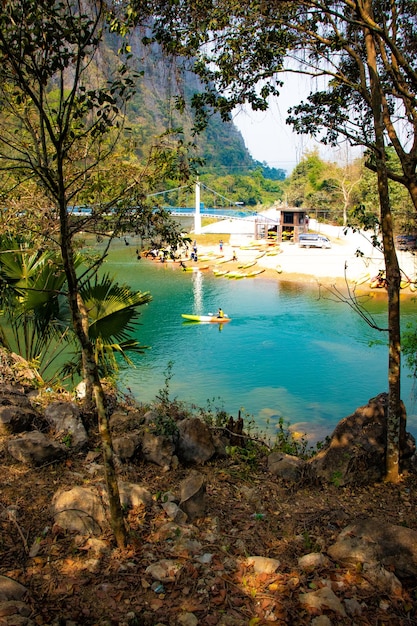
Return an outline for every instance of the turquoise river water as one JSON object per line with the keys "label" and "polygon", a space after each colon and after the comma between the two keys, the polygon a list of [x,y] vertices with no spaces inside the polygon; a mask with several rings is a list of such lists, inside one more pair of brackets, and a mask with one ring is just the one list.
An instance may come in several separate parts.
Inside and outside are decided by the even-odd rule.
{"label": "turquoise river water", "polygon": [[[146,354],[134,356],[135,368],[123,369],[120,382],[141,402],[151,401],[164,386],[168,363],[173,363],[169,397],[202,407],[212,406],[222,408],[235,417],[239,410],[252,416],[261,433],[273,434],[280,416],[313,442],[330,434],[337,422],[376,395],[387,390],[387,369],[388,357],[385,334],[372,329],[345,304],[320,297],[317,288],[259,278],[235,280],[214,277],[211,271],[194,273],[180,271],[171,265],[136,259],[134,245],[127,246],[122,242],[114,244],[104,270],[136,289],[152,292],[153,301],[142,308],[136,337],[142,345],[150,346]],[[407,409],[409,431],[417,437],[417,420],[414,383],[403,366],[402,397]],[[181,317],[181,313],[204,314],[217,311],[220,306],[233,320],[223,325],[186,323]],[[386,302],[384,296],[369,300],[367,307],[381,326],[386,326]],[[416,316],[417,302],[405,298],[402,302],[403,327]]]}

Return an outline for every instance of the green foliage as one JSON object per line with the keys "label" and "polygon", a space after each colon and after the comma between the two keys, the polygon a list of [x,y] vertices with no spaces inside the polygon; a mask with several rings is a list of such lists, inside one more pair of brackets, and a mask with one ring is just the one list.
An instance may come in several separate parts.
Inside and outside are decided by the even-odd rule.
{"label": "green foliage", "polygon": [[333,472],[331,476],[331,481],[334,486],[339,487],[341,486],[341,484],[343,476],[341,471],[339,471],[337,470]]}
{"label": "green foliage", "polygon": [[[155,414],[149,425],[150,429],[156,434],[175,438],[178,432],[177,421],[188,417],[196,416],[211,428],[223,430],[228,428],[230,416],[224,409],[220,398],[208,400],[205,408],[193,405],[188,410],[184,403],[170,397],[170,383],[173,376],[174,363],[170,360],[164,373],[165,378],[163,387],[159,390],[152,408]],[[266,454],[271,451],[267,443],[268,437],[259,433],[253,417],[245,414],[243,418],[245,436],[239,441],[239,445],[230,445],[225,448],[231,462],[234,464],[234,469],[230,471],[241,478],[250,480],[252,468],[257,467]],[[314,447],[309,446],[305,436],[301,437],[290,430],[290,423],[281,418],[278,424],[278,430],[272,450],[278,451],[305,459],[310,458],[322,448],[324,442],[317,442]]]}
{"label": "green foliage", "polygon": [[152,432],[156,435],[162,435],[169,438],[176,436],[178,432],[178,428],[176,422],[174,418],[168,415],[164,414],[159,414],[150,422],[148,426]]}
{"label": "green foliage", "polygon": [[[71,335],[68,331],[69,318],[63,295],[66,277],[56,251],[41,251],[32,241],[4,236],[0,238],[0,284],[1,322],[3,342],[9,350],[14,350],[30,362],[36,362],[42,375],[55,358],[60,355],[71,339]],[[80,264],[80,256],[75,263]]]}
{"label": "green foliage", "polygon": [[61,440],[64,445],[69,448],[71,447],[73,438],[73,434],[69,432]]}
{"label": "green foliage", "polygon": [[306,459],[311,457],[322,447],[322,443],[318,442],[315,447],[315,449],[308,445],[308,441],[305,436],[300,436],[293,433],[290,428],[290,421],[285,422],[284,418],[280,417],[278,422],[277,431],[273,445],[273,450],[276,451]]}
{"label": "green foliage", "polygon": [[247,441],[244,446],[227,446],[226,451],[229,457],[235,462],[244,466],[246,472],[257,467],[259,463],[261,456],[261,447],[253,443],[254,442]]}
{"label": "green foliage", "polygon": [[[284,195],[288,204],[305,208],[320,221],[324,219],[355,229],[372,230],[375,234],[375,245],[379,247],[378,236],[381,226],[379,218],[379,201],[376,174],[367,167],[367,162],[363,159],[359,159],[349,166],[343,166],[320,159],[317,150],[306,154],[287,179],[281,185],[280,198]],[[403,185],[390,180],[390,198],[395,232],[413,235],[417,230],[417,215],[408,194]],[[393,170],[399,170],[398,160],[392,154],[392,150],[386,150]]]}
{"label": "green foliage", "polygon": [[266,179],[260,169],[244,174],[225,177],[211,177],[209,184],[215,188],[222,188],[227,190],[226,195],[235,201],[242,202],[248,206],[255,206],[258,204],[271,204],[283,198],[282,181],[274,181]]}
{"label": "green foliage", "polygon": [[[382,245],[380,229],[380,220],[374,211],[369,210],[365,205],[361,204],[352,209],[349,215],[349,219],[345,233],[348,228],[350,228],[355,232],[360,229],[371,232],[370,238],[373,246],[378,249],[382,249]],[[361,256],[362,252],[358,249],[355,255]]]}
{"label": "green foliage", "polygon": [[152,298],[149,292],[132,291],[128,285],[116,283],[107,273],[100,277],[95,276],[94,280],[84,285],[80,291],[81,297],[88,312],[89,322],[89,336],[93,341],[100,338],[105,342],[112,338],[117,341],[122,342],[127,339],[129,335],[133,330],[139,314],[138,308],[150,302]]}
{"label": "green foliage", "polygon": [[285,186],[288,204],[292,206],[305,206],[306,208],[313,209],[317,206],[315,198],[319,191],[326,168],[325,164],[318,155],[318,151],[307,154],[293,170]]}
{"label": "green foliage", "polygon": [[275,181],[284,181],[286,177],[286,173],[284,169],[279,169],[268,166],[266,162],[263,162],[261,165],[263,177],[268,180]]}
{"label": "green foliage", "polygon": [[[390,199],[395,212],[395,228],[397,232],[412,233],[416,228],[415,160],[416,156],[416,83],[414,70],[416,31],[415,2],[396,4],[373,2],[357,11],[356,3],[319,1],[311,4],[247,2],[243,5],[228,1],[216,3],[167,2],[162,9],[161,3],[144,3],[137,0],[134,4],[140,17],[151,28],[147,43],[158,42],[168,51],[191,59],[205,89],[194,98],[201,124],[208,120],[212,110],[217,110],[225,120],[238,104],[245,102],[255,110],[267,110],[271,94],[278,94],[286,69],[314,76],[328,76],[323,82],[317,81],[306,99],[290,109],[286,121],[297,133],[312,136],[326,145],[336,146],[343,141],[354,146],[363,146],[367,153],[368,176],[364,183],[353,188],[327,170],[313,154],[307,169],[303,160],[295,169],[285,190],[289,203],[316,211],[316,216],[330,218],[336,223],[346,224],[347,210],[362,203],[369,210],[378,211],[379,201],[375,173],[381,162],[376,134],[379,122],[380,106],[384,107],[384,131],[389,137],[384,168],[390,179]],[[364,46],[365,36],[374,42],[375,57],[367,57],[372,46]],[[414,207],[401,186],[414,193]],[[398,85],[408,83],[408,94],[399,93]],[[376,95],[383,104],[375,108]],[[343,218],[341,214],[341,193],[343,197]],[[378,85],[372,94],[371,85]],[[376,83],[371,79],[375,71]]]}
{"label": "green foliage", "polygon": [[[37,362],[42,376],[56,359],[75,346],[66,299],[66,278],[59,255],[55,251],[40,251],[31,241],[0,236],[0,301],[2,312],[1,316],[3,344],[9,336],[7,347],[19,353],[29,362]],[[80,293],[87,309],[90,337],[94,345],[96,360],[105,375],[117,371],[116,355],[120,355],[126,362],[130,362],[127,355],[129,351],[141,352],[145,349],[129,337],[137,323],[139,313],[138,308],[151,300],[150,293],[134,292],[128,287],[114,282],[107,274],[84,284]],[[67,362],[62,369],[64,375],[78,370],[81,366],[78,357],[75,362]],[[79,254],[75,257],[75,267],[82,267],[83,256]]]}
{"label": "green foliage", "polygon": [[[207,399],[207,404],[206,408],[202,408],[192,407],[198,410],[199,417],[210,427],[219,428],[226,428],[229,418],[229,416],[222,406],[215,406],[215,401],[214,397],[212,400]],[[222,402],[221,398],[217,398],[217,402],[218,401]]]}
{"label": "green foliage", "polygon": [[[219,113],[207,115],[205,127],[195,137],[195,120],[190,109],[191,102],[204,90],[204,85],[196,76],[189,73],[184,75],[180,60],[175,55],[167,60],[159,45],[147,46],[141,29],[134,29],[129,34],[129,43],[135,50],[136,62],[143,72],[140,82],[127,107],[128,131],[123,138],[123,153],[131,162],[135,159],[141,162],[146,158],[154,144],[156,135],[163,138],[159,143],[164,160],[176,140],[178,139],[177,164],[184,174],[187,160],[193,165],[182,179],[197,171],[201,180],[214,189],[235,201],[241,201],[249,205],[270,202],[278,198],[272,196],[275,188],[268,188],[269,184],[284,180],[285,172],[257,162],[250,156],[240,133],[230,120],[224,121]],[[231,194],[221,182],[213,187],[217,179],[226,177],[236,179],[237,190]],[[151,9],[149,5],[140,9],[140,20]],[[106,38],[106,46],[116,49],[112,39]],[[169,185],[161,183],[155,191],[166,189]],[[177,176],[172,178],[172,188],[177,187]],[[259,185],[258,172],[264,181]],[[256,187],[251,191],[247,189],[247,185]],[[240,177],[248,180],[240,182]],[[163,178],[169,181],[169,175]]]}
{"label": "green foliage", "polygon": [[369,210],[364,204],[360,204],[351,210],[350,215],[351,219],[348,226],[356,230],[356,229],[371,230],[377,233],[379,229],[380,225],[380,221],[376,212]]}
{"label": "green foliage", "polygon": [[[132,352],[142,354],[148,346],[141,346],[138,341],[130,338],[137,325],[140,314],[139,308],[151,301],[152,297],[149,292],[133,291],[128,285],[115,282],[107,273],[100,277],[96,276],[93,281],[86,282],[79,291],[88,316],[89,337],[93,345],[96,364],[98,365],[102,376],[110,377],[118,372],[118,361],[117,357],[121,357],[126,364],[133,365],[128,354]],[[78,352],[76,357],[62,368],[64,373],[73,375],[81,371],[81,356]]]}
{"label": "green foliage", "polygon": [[164,372],[164,384],[162,388],[158,392],[156,398],[159,403],[163,406],[169,406],[171,402],[170,397],[170,382],[173,377],[173,372],[174,362],[170,360],[167,364],[166,370]]}
{"label": "green foliage", "polygon": [[164,385],[158,392],[155,399],[153,410],[156,414],[150,425],[151,430],[157,434],[163,434],[171,437],[176,435],[178,431],[177,425],[177,421],[189,416],[190,412],[186,409],[184,404],[176,399],[170,399],[170,382],[173,376],[173,371],[174,363],[170,360],[164,372]]}
{"label": "green foliage", "polygon": [[415,324],[409,323],[406,328],[406,329],[402,335],[402,352],[405,357],[406,362],[408,366],[413,373],[413,377],[417,377],[417,327]]}

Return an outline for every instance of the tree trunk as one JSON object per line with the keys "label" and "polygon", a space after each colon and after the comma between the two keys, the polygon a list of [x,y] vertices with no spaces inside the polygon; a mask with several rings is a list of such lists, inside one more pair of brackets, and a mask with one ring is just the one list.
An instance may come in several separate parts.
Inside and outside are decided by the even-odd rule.
{"label": "tree trunk", "polygon": [[407,176],[407,182],[408,184],[406,186],[408,190],[413,203],[415,209],[417,210],[417,183],[416,178],[414,173],[412,172],[411,174]]}
{"label": "tree trunk", "polygon": [[399,465],[401,421],[402,417],[401,404],[401,375],[400,370],[401,348],[400,315],[400,282],[401,278],[397,255],[394,244],[392,221],[388,191],[388,180],[383,171],[378,171],[378,184],[381,212],[381,221],[383,237],[383,247],[388,295],[388,314],[389,350],[388,371],[389,393],[387,421],[386,468],[386,480],[390,482],[398,482],[400,470]]}
{"label": "tree trunk", "polygon": [[[389,345],[388,378],[389,397],[387,412],[386,473],[386,480],[390,482],[398,482],[399,476],[400,439],[402,413],[401,408],[400,373],[400,349],[401,345],[400,334],[400,271],[394,243],[393,227],[392,223],[384,139],[384,128],[382,116],[382,87],[380,83],[377,69],[375,43],[370,32],[365,30],[367,58],[370,77],[372,106],[376,145],[376,166],[380,207],[382,237],[388,295],[388,321]],[[372,1],[366,3],[369,15],[372,15]]]}
{"label": "tree trunk", "polygon": [[74,330],[81,346],[84,375],[87,387],[92,387],[97,411],[99,431],[102,443],[105,477],[109,500],[111,524],[117,545],[122,550],[126,545],[126,528],[124,522],[116,473],[114,463],[114,454],[108,418],[105,403],[105,397],[94,356],[94,350],[88,335],[88,325],[85,321],[86,312],[82,313],[83,304],[78,292],[78,283],[74,264],[72,242],[68,227],[67,205],[63,201],[60,212],[61,246],[61,253],[68,286],[68,296]]}
{"label": "tree trunk", "polygon": [[[85,375],[88,368],[86,360],[87,356],[86,351],[82,351],[82,369],[84,374],[85,394],[84,400],[83,402],[85,410],[89,412],[93,410],[93,382],[91,378]],[[81,317],[81,322],[84,334],[87,338],[89,335],[89,331],[88,312],[82,299],[79,293],[77,293],[77,302],[79,310]]]}

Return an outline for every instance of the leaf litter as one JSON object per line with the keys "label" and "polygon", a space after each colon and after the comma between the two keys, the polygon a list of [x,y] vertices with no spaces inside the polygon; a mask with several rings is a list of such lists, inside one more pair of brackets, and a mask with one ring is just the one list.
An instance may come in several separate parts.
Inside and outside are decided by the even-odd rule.
{"label": "leaf litter", "polygon": [[[360,564],[348,567],[327,559],[323,565],[304,570],[297,560],[307,554],[318,552],[324,554],[343,528],[358,518],[376,517],[417,530],[417,493],[415,475],[405,476],[399,485],[377,484],[367,487],[307,486],[289,487],[267,473],[266,458],[249,472],[227,459],[206,464],[198,470],[205,475],[207,486],[207,512],[205,517],[182,525],[174,524],[161,507],[160,494],[168,492],[178,495],[180,482],[188,475],[189,469],[181,467],[165,472],[151,464],[126,465],[120,468],[121,479],[140,483],[154,495],[151,509],[137,507],[126,514],[130,545],[123,551],[116,549],[110,530],[99,537],[84,537],[67,532],[54,524],[49,507],[57,488],[102,484],[102,474],[90,474],[85,454],[72,458],[71,463],[34,469],[25,468],[10,459],[1,446],[0,469],[3,475],[0,508],[1,574],[13,578],[28,588],[32,622],[38,626],[71,624],[89,626],[150,626],[176,624],[212,626],[306,625],[322,614],[332,623],[361,626],[379,625],[406,626],[417,623],[417,580],[403,580],[400,593],[392,595],[368,581]],[[279,564],[274,574],[258,571],[246,563],[249,556],[260,556],[276,560]],[[166,567],[168,562],[176,564],[167,579],[155,580],[148,568],[157,564]],[[7,624],[7,618],[0,616],[0,625]]]}

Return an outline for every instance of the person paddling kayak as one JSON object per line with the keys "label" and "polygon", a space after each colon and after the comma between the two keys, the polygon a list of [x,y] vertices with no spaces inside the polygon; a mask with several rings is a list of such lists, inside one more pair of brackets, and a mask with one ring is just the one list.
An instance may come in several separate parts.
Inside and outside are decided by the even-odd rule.
{"label": "person paddling kayak", "polygon": [[224,313],[222,309],[220,308],[219,307],[217,317],[220,318],[224,318]]}

